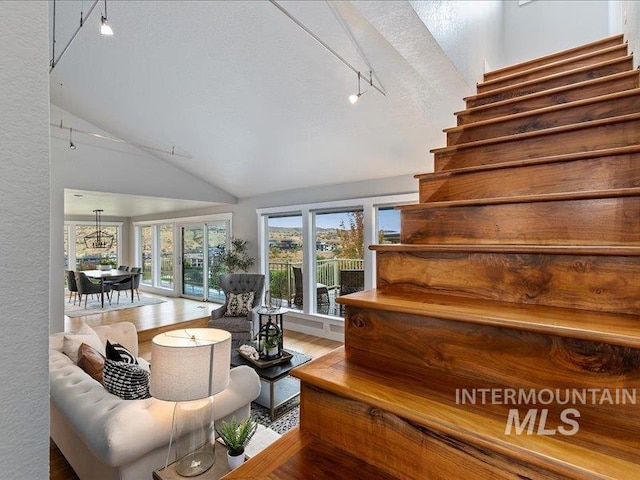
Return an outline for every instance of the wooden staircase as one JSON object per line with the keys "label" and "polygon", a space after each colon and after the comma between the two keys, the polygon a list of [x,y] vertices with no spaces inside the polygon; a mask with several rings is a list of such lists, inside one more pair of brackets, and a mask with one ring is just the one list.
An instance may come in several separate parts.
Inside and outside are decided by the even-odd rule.
{"label": "wooden staircase", "polygon": [[345,346],[296,370],[302,384],[300,427],[225,478],[282,479],[634,479],[640,479],[640,398],[633,398],[640,386],[640,85],[621,35],[486,74],[475,96],[466,99],[468,109],[457,113],[459,126],[447,130],[447,147],[435,149],[435,173],[419,175],[420,204],[402,207],[402,244],[377,246],[377,289],[339,298],[346,307]]}

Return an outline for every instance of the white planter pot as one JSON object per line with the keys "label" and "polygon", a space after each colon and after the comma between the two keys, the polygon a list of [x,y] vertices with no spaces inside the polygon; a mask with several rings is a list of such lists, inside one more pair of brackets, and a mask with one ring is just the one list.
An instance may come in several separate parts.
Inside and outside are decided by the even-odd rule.
{"label": "white planter pot", "polygon": [[231,456],[227,450],[227,456],[228,464],[230,469],[233,470],[243,464],[245,460],[245,456],[244,451],[241,455],[235,456]]}
{"label": "white planter pot", "polygon": [[278,347],[274,347],[266,350],[269,357],[273,357],[277,356],[278,352]]}

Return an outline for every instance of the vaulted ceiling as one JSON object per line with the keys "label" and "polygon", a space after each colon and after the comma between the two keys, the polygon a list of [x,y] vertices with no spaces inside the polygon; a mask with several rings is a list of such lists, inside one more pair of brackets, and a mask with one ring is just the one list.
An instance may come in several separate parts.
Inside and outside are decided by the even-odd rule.
{"label": "vaulted ceiling", "polygon": [[[108,18],[115,33],[111,38],[98,34],[102,0],[51,74],[51,103],[126,141],[184,152],[192,158],[155,154],[238,198],[285,190],[419,173],[429,169],[430,149],[444,144],[442,128],[453,125],[453,115],[468,87],[406,1],[360,2],[286,1],[278,2],[361,72],[368,72],[368,61],[386,92],[385,97],[363,82],[364,96],[353,106],[346,100],[357,88],[356,75],[268,1],[108,1]],[[57,2],[56,7],[56,48],[59,53],[78,26],[81,6],[86,13],[93,1]],[[353,35],[362,53],[351,41]]]}

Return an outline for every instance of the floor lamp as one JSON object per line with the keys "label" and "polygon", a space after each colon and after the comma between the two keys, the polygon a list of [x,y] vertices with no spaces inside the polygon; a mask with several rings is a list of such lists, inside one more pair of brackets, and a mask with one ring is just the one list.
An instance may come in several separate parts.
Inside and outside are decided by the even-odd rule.
{"label": "floor lamp", "polygon": [[153,397],[157,399],[176,402],[173,415],[172,430],[167,461],[168,464],[173,438],[176,446],[176,471],[180,476],[190,477],[205,473],[215,462],[215,440],[213,396],[226,388],[229,383],[231,340],[231,333],[218,329],[202,328],[169,331],[155,336],[152,341],[150,392]]}

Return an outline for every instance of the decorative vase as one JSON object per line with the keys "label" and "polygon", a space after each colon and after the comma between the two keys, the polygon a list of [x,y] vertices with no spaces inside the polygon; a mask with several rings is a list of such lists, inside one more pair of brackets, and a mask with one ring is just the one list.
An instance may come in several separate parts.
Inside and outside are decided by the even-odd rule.
{"label": "decorative vase", "polygon": [[112,269],[112,266],[110,265],[99,265],[99,270],[104,271],[108,271]]}
{"label": "decorative vase", "polygon": [[268,358],[274,358],[278,357],[278,348],[277,346],[275,347],[266,349],[266,354]]}
{"label": "decorative vase", "polygon": [[234,456],[230,455],[229,451],[227,451],[227,458],[228,464],[230,469],[233,470],[241,465],[245,460],[245,455],[244,450],[240,455]]}

